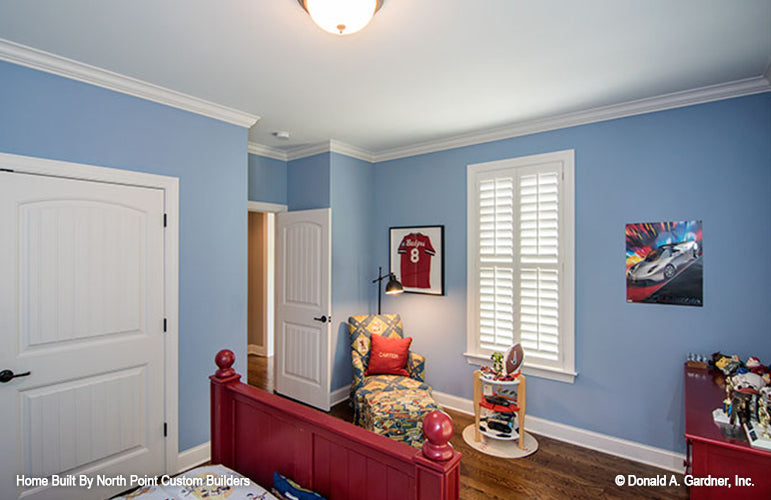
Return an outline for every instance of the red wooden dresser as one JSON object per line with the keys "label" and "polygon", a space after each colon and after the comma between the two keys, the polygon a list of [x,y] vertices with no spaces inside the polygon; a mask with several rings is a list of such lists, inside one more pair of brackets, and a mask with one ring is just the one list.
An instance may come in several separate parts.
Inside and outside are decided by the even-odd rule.
{"label": "red wooden dresser", "polygon": [[[708,486],[692,486],[690,490],[692,499],[771,499],[771,452],[751,447],[743,434],[735,439],[724,437],[719,427],[713,423],[712,413],[714,409],[722,406],[722,401],[725,397],[725,390],[721,388],[723,377],[719,372],[694,369],[685,366],[685,433],[688,449],[688,468],[686,472],[695,478],[716,477],[728,477],[731,487]],[[736,486],[735,476],[742,478],[751,478],[752,486]]]}

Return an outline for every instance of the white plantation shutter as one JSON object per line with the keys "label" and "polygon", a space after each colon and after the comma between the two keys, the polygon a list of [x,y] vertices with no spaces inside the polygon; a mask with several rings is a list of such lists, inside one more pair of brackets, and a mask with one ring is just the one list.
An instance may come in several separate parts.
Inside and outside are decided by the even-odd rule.
{"label": "white plantation shutter", "polygon": [[[572,151],[469,166],[469,231],[468,280],[469,336],[468,355],[478,358],[489,357],[491,352],[504,350],[515,342],[521,342],[525,352],[525,364],[549,370],[574,375],[572,243]],[[565,186],[565,170],[568,169],[569,189]]]}
{"label": "white plantation shutter", "polygon": [[479,188],[479,320],[480,343],[483,348],[494,351],[506,349],[512,343],[514,336],[514,177],[502,177],[480,181]]}
{"label": "white plantation shutter", "polygon": [[528,355],[555,361],[559,359],[559,190],[560,172],[554,171],[520,176],[519,202],[520,210],[519,240],[521,251],[519,315],[520,327],[520,341]]}

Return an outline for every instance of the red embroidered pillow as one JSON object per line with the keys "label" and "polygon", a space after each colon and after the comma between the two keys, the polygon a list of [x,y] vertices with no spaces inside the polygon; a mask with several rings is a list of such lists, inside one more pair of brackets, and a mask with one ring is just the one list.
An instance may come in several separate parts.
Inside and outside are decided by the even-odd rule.
{"label": "red embroidered pillow", "polygon": [[367,376],[371,375],[382,374],[409,376],[406,367],[408,359],[409,350],[412,338],[388,338],[372,333],[371,338],[370,357],[366,373]]}

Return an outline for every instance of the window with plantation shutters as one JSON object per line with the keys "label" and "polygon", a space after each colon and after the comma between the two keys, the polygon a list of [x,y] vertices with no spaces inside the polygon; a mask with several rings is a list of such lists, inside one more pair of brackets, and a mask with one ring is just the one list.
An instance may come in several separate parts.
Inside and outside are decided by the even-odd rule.
{"label": "window with plantation shutters", "polygon": [[525,350],[525,372],[570,382],[574,378],[573,287],[573,151],[560,152],[468,166],[468,353],[470,363],[485,360],[495,351],[505,351],[512,343],[520,342]]}

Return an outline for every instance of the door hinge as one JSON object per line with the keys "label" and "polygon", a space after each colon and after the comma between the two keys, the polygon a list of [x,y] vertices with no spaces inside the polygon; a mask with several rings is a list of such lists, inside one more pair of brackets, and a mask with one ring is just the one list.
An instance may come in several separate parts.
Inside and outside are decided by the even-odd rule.
{"label": "door hinge", "polygon": [[166,422],[164,422],[163,431],[163,436],[166,437],[168,436],[168,426]]}
{"label": "door hinge", "polygon": [[167,215],[165,212],[163,215],[163,227],[167,227]]}
{"label": "door hinge", "polygon": [[163,331],[166,332],[167,332],[167,318],[164,318],[163,323]]}
{"label": "door hinge", "polygon": [[10,169],[2,168],[0,168],[0,172],[3,172],[14,173],[14,170]]}

